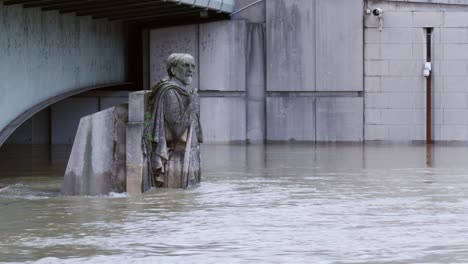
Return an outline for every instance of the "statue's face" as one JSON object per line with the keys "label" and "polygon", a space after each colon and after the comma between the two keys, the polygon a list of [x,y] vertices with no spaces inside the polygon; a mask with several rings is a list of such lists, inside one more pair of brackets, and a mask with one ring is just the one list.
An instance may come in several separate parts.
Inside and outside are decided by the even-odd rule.
{"label": "statue's face", "polygon": [[194,75],[195,69],[195,63],[193,57],[189,56],[191,57],[186,57],[182,59],[178,62],[177,66],[172,68],[172,74],[173,72],[175,78],[182,82],[183,84],[188,85],[192,83],[193,73]]}

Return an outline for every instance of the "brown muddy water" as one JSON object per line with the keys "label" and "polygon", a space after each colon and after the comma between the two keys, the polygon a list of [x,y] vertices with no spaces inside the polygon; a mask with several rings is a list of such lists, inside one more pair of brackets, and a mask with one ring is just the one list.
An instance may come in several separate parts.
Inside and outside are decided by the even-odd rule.
{"label": "brown muddy water", "polygon": [[158,190],[137,198],[121,194],[111,194],[99,197],[66,197],[59,194],[69,148],[64,146],[3,146],[0,150],[0,262],[5,263],[290,263],[468,263],[468,146],[435,146],[429,150],[423,145],[202,145],[202,185],[188,190]]}

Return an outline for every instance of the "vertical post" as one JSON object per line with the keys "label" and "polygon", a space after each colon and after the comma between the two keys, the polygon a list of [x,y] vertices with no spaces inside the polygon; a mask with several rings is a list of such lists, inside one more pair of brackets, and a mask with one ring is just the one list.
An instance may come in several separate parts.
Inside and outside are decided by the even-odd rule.
{"label": "vertical post", "polygon": [[[432,103],[431,105],[432,99],[432,74],[429,74],[426,79],[426,144],[431,144],[432,140]],[[432,57],[431,51],[432,49],[431,39],[433,28],[427,28],[426,31],[426,59],[427,63],[431,63]]]}

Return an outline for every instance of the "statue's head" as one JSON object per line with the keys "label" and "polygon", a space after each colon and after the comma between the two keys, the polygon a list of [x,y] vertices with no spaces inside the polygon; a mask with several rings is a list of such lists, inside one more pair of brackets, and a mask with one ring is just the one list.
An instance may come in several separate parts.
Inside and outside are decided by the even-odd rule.
{"label": "statue's head", "polygon": [[168,57],[167,62],[167,73],[170,78],[174,78],[186,85],[188,85],[192,83],[193,74],[195,73],[195,63],[194,59],[190,54],[182,53],[173,53]]}

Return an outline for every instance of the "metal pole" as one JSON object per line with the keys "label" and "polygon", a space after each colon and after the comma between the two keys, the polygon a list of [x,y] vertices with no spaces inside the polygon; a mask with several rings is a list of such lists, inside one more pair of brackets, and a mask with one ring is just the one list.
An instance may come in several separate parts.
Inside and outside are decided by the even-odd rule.
{"label": "metal pole", "polygon": [[[431,106],[432,98],[431,94],[432,92],[432,74],[430,74],[426,79],[426,144],[431,144],[432,142],[432,104]],[[431,42],[432,28],[427,28],[426,31],[426,50],[427,62],[431,62],[432,57],[431,50]]]}

